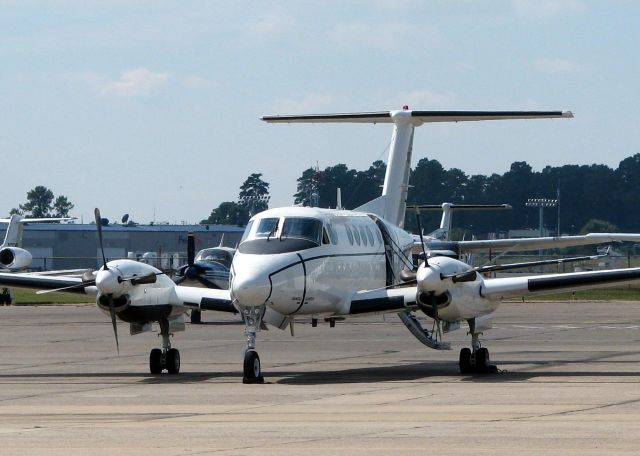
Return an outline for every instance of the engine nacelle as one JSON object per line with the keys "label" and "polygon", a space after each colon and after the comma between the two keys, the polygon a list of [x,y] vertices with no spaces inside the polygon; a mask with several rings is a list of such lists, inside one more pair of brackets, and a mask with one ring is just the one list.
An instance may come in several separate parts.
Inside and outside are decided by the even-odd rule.
{"label": "engine nacelle", "polygon": [[16,270],[28,267],[32,261],[32,255],[26,250],[16,247],[4,247],[0,249],[0,268]]}

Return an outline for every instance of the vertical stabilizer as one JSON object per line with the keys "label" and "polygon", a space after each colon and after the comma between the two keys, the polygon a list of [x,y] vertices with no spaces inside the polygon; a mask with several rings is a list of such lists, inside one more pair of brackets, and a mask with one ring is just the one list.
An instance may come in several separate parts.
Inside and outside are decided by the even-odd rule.
{"label": "vertical stabilizer", "polygon": [[415,127],[425,123],[520,119],[559,118],[573,118],[572,112],[552,111],[411,111],[405,106],[403,110],[395,111],[302,115],[268,116],[261,117],[264,122],[276,123],[393,123],[394,126],[382,195],[355,210],[373,213],[402,228],[404,222],[414,133]]}
{"label": "vertical stabilizer", "polygon": [[22,216],[15,214],[9,218],[7,229],[4,240],[2,246],[9,246],[16,247],[20,246],[22,239],[23,227],[22,220]]}

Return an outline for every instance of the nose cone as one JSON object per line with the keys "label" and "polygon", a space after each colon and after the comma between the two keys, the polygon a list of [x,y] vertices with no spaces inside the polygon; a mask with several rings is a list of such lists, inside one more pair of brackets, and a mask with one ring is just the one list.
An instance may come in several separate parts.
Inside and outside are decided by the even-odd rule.
{"label": "nose cone", "polygon": [[433,265],[427,266],[421,265],[418,270],[416,275],[418,290],[422,292],[432,292],[439,294],[446,291],[446,286],[440,276],[441,273],[440,266],[431,264]]}
{"label": "nose cone", "polygon": [[100,293],[104,295],[109,294],[117,296],[121,294],[124,290],[124,286],[119,273],[111,269],[102,269],[97,272],[96,279],[96,287]]}
{"label": "nose cone", "polygon": [[231,285],[231,293],[232,299],[237,300],[240,305],[245,306],[261,306],[269,297],[271,293],[271,283],[267,275],[258,271],[243,271],[234,275]]}

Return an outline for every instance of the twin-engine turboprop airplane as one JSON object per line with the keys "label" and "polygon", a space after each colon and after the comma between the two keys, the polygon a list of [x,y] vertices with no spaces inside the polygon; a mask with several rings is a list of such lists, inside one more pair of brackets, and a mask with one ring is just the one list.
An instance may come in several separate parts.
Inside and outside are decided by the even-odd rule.
{"label": "twin-engine turboprop airplane", "polygon": [[[573,117],[571,113],[557,111],[539,112],[448,112],[410,111],[406,108],[401,111],[366,113],[262,117],[266,122],[319,122],[390,123],[394,126],[382,195],[354,211],[294,207],[268,210],[253,217],[247,227],[232,264],[230,299],[244,316],[247,341],[244,363],[244,381],[262,382],[260,359],[255,349],[256,333],[263,321],[283,329],[300,316],[324,317],[329,320],[369,313],[397,313],[415,337],[429,347],[440,349],[450,348],[441,340],[442,334],[466,320],[469,324],[473,346],[460,351],[460,368],[462,372],[487,372],[490,366],[488,350],[480,346],[479,335],[487,326],[488,316],[497,308],[502,297],[581,288],[590,288],[640,279],[640,268],[599,272],[559,274],[548,276],[531,276],[514,279],[486,279],[469,265],[454,258],[438,257],[425,261],[413,275],[412,255],[413,237],[403,230],[414,129],[423,123],[488,120]],[[413,315],[413,310],[420,310],[435,320],[435,329],[427,332]],[[620,235],[627,240],[640,241],[640,235]],[[594,238],[583,243],[598,243]]]}

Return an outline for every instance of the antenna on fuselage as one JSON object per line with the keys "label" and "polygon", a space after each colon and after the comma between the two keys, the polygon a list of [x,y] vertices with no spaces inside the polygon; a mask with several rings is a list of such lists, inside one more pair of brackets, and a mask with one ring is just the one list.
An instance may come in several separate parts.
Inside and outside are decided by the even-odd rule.
{"label": "antenna on fuselage", "polygon": [[342,206],[341,189],[340,187],[337,188],[336,203],[336,209],[338,210],[342,210],[343,208]]}

